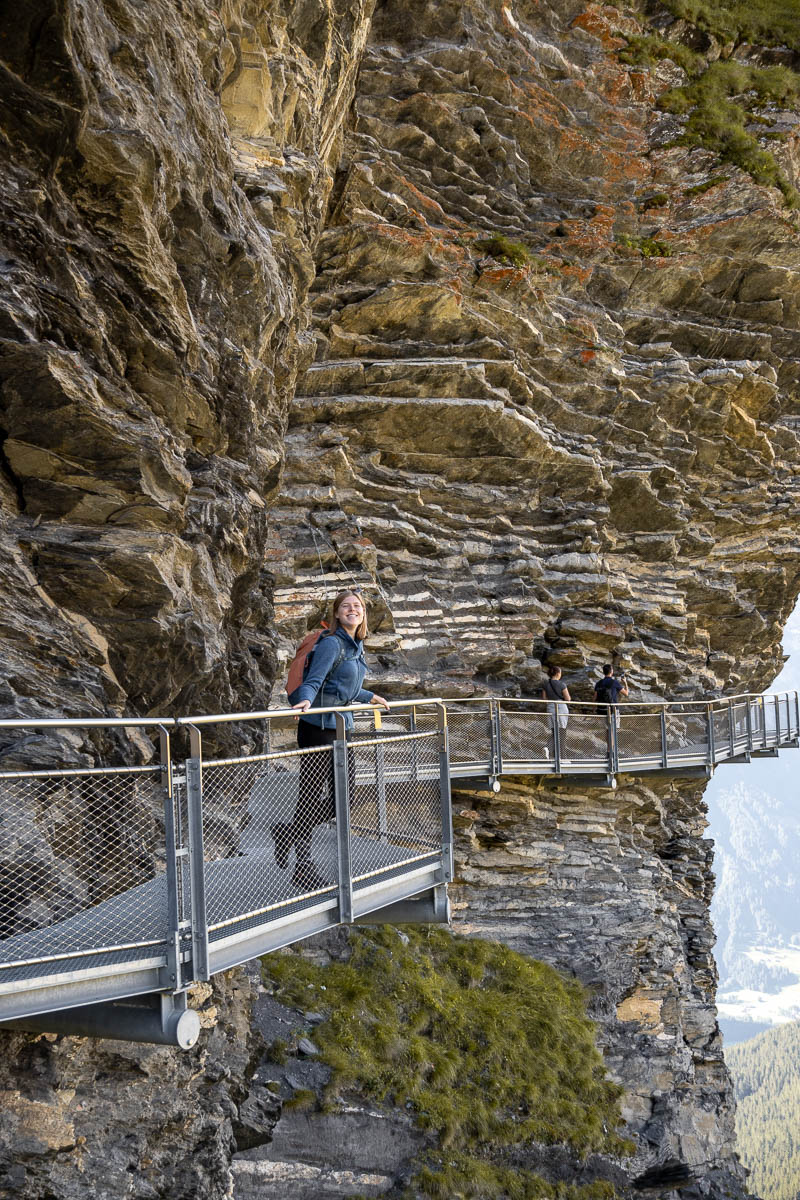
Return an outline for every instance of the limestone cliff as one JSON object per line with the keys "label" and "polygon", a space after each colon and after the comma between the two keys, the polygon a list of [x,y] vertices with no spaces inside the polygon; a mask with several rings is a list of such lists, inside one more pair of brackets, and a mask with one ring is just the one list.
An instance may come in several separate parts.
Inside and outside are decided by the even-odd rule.
{"label": "limestone cliff", "polygon": [[[588,671],[610,656],[629,667],[637,698],[685,697],[765,686],[780,663],[780,632],[800,587],[800,541],[796,526],[799,241],[785,197],[705,146],[680,144],[681,118],[654,105],[685,78],[675,56],[644,66],[625,52],[648,25],[707,56],[768,61],[756,45],[720,45],[654,5],[649,13],[566,0],[353,3],[227,0],[222,3],[35,0],[2,26],[2,298],[0,302],[5,712],[91,712],[263,706],[287,652],[343,580],[365,586],[376,620],[371,645],[382,690],[402,694],[532,693],[544,659],[561,663],[574,697],[589,695]],[[627,1086],[629,1127],[639,1146],[629,1176],[665,1189],[673,1180],[714,1196],[742,1184],[732,1144],[731,1094],[715,1023],[709,863],[700,786],[628,781],[614,794],[519,782],[493,794],[457,793],[461,849],[456,901],[459,927],[488,933],[576,974],[591,987],[610,1070]],[[8,1110],[18,1143],[3,1183],[11,1196],[80,1195],[80,1186],[137,1196],[229,1193],[235,1127],[243,1170],[262,1094],[236,1081],[207,1123],[163,1111],[182,1136],[125,1138],[134,1109],[101,1132],[84,1093],[93,1076],[109,1097],[126,1072],[115,1049],[38,1044],[7,1063]],[[775,151],[785,180],[796,174],[791,115],[771,100],[759,117],[783,133]],[[142,1111],[157,1112],[170,1085],[157,1053],[140,1092]],[[27,1141],[21,1135],[31,1103],[66,1123]],[[244,1069],[233,1041],[213,1085]],[[190,1081],[203,1112],[213,1103],[199,1074]]]}

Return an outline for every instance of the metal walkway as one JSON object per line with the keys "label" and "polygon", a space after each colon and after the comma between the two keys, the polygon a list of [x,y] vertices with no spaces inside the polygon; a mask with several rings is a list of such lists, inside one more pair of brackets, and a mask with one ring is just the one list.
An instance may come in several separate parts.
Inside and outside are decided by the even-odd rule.
{"label": "metal walkway", "polygon": [[346,738],[343,711],[337,710],[335,744],[303,751],[296,747],[294,714],[286,711],[162,720],[4,721],[4,761],[42,765],[0,772],[0,1021],[24,1028],[192,1045],[200,1026],[186,1005],[186,989],[195,981],[343,922],[447,920],[446,884],[453,878],[450,778],[486,778],[496,790],[503,774],[578,776],[583,784],[615,784],[617,773],[710,774],[714,766],[799,745],[800,703],[797,693],[675,705],[622,705],[618,712],[572,703],[567,721],[558,722],[547,702],[492,698],[394,703],[384,715],[366,706],[351,707],[356,729]]}
{"label": "metal walkway", "polygon": [[749,761],[751,757],[773,756],[781,749],[800,745],[800,700],[796,691],[767,695],[745,695],[712,701],[667,703],[621,703],[616,710],[593,704],[570,702],[568,716],[560,722],[552,712],[554,703],[519,699],[491,698],[448,702],[450,777],[488,777],[494,786],[503,774],[519,774],[593,777],[583,782],[601,782],[614,788],[618,774],[668,773],[673,775],[710,777],[716,765]]}

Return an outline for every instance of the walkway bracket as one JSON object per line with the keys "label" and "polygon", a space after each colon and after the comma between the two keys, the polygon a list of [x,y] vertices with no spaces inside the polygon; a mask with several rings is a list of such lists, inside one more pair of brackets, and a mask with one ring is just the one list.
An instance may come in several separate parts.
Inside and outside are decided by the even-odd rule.
{"label": "walkway bracket", "polygon": [[136,1001],[105,1002],[37,1015],[33,1015],[2,1023],[0,1027],[36,1033],[51,1033],[67,1036],[89,1037],[177,1046],[182,1049],[190,1049],[197,1040],[200,1030],[200,1021],[197,1013],[187,1007],[185,991],[177,994],[161,993],[149,994]]}

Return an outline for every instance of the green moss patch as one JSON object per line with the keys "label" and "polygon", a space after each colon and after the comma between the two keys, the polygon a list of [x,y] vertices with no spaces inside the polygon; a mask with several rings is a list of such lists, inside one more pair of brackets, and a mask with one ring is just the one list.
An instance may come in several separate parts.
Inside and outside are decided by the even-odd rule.
{"label": "green moss patch", "polygon": [[683,191],[683,196],[698,196],[704,194],[719,184],[727,183],[730,177],[726,175],[718,175],[710,178],[698,184],[688,188]]}
{"label": "green moss patch", "polygon": [[751,127],[772,123],[759,109],[796,109],[800,100],[800,73],[781,65],[754,67],[728,57],[737,44],[748,43],[764,46],[784,45],[800,51],[800,5],[794,0],[665,0],[666,6],[674,15],[692,23],[699,32],[711,35],[724,44],[724,54],[713,63],[681,43],[656,35],[632,35],[618,57],[627,63],[653,66],[660,59],[670,59],[686,72],[686,82],[667,91],[659,98],[659,107],[686,120],[677,144],[702,147],[744,170],[759,184],[779,188],[788,207],[800,207],[800,196],[782,172],[773,152],[762,145],[762,141],[782,140],[785,135],[779,132],[757,134]]}
{"label": "green moss patch", "polygon": [[581,987],[549,967],[492,942],[454,936],[443,930],[410,931],[402,936],[390,926],[351,933],[351,959],[321,967],[295,953],[263,959],[263,970],[285,1003],[324,1011],[326,1018],[313,1034],[322,1058],[333,1070],[325,1100],[332,1103],[342,1091],[350,1088],[413,1113],[418,1123],[436,1135],[438,1146],[420,1165],[414,1185],[426,1195],[470,1198],[507,1196],[517,1200],[551,1197],[602,1200],[614,1192],[606,1182],[582,1189],[551,1186],[531,1172],[508,1167],[507,1152],[530,1141],[567,1144],[579,1156],[593,1150],[621,1156],[633,1148],[618,1136],[620,1088],[607,1078]]}
{"label": "green moss patch", "polygon": [[516,242],[501,234],[496,233],[487,238],[474,241],[475,249],[501,262],[521,268],[528,265],[531,261],[531,255],[528,249],[522,243]]}
{"label": "green moss patch", "polygon": [[614,240],[617,246],[638,251],[642,257],[649,258],[657,257],[664,258],[673,256],[673,250],[669,245],[651,236],[634,237],[626,234],[621,234]]}
{"label": "green moss patch", "polygon": [[766,46],[784,45],[792,49],[800,50],[800,7],[795,0],[663,0],[665,5],[675,16],[689,21],[699,29],[714,36],[724,43],[749,43]]}

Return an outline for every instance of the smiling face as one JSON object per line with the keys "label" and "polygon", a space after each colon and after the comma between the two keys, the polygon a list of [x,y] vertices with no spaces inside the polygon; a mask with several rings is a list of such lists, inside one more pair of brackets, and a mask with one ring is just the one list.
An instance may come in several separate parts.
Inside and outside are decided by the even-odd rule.
{"label": "smiling face", "polygon": [[364,620],[365,610],[361,599],[357,594],[349,593],[344,596],[334,614],[339,624],[352,636]]}

